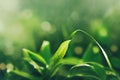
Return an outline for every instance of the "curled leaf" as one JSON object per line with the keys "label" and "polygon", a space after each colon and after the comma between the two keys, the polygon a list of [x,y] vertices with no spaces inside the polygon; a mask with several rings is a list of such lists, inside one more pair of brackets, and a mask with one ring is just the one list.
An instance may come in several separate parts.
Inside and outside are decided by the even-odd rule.
{"label": "curled leaf", "polygon": [[96,43],[102,52],[105,58],[108,65],[111,70],[113,69],[110,61],[106,53],[102,47],[97,41],[97,40],[88,33],[82,30],[78,30],[74,31],[71,35],[72,38],[77,32],[81,32],[85,34],[86,35]]}

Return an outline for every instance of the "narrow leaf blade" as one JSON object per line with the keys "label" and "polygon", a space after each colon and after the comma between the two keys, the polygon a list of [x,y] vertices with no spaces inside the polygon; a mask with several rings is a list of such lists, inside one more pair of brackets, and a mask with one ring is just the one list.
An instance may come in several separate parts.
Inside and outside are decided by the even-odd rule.
{"label": "narrow leaf blade", "polygon": [[41,80],[41,79],[33,76],[28,73],[27,73],[23,71],[17,70],[18,69],[14,70],[11,72],[22,77],[32,80]]}
{"label": "narrow leaf blade", "polygon": [[24,58],[24,60],[28,62],[28,63],[34,67],[34,69],[35,69],[40,73],[42,74],[42,71],[45,69],[41,66],[40,66],[34,61],[30,58]]}
{"label": "narrow leaf blade", "polygon": [[93,78],[99,80],[99,78],[96,74],[92,69],[93,67],[88,64],[82,64],[74,66],[73,66],[70,71],[69,73],[71,73],[67,76],[71,78],[76,76],[83,77],[83,78],[86,77]]}
{"label": "narrow leaf blade", "polygon": [[49,41],[43,41],[40,51],[41,56],[49,63],[51,56],[50,48],[50,44]]}
{"label": "narrow leaf blade", "polygon": [[78,30],[74,31],[71,35],[72,38],[77,32],[81,32],[87,36],[95,42],[98,46],[102,52],[102,53],[104,56],[108,65],[111,70],[113,70],[111,63],[107,55],[107,54],[100,44],[97,42],[97,40],[88,33],[82,30]]}
{"label": "narrow leaf blade", "polygon": [[55,53],[53,57],[51,59],[51,63],[52,61],[51,65],[54,65],[58,63],[65,55],[68,48],[69,44],[71,40],[68,40],[63,42]]}
{"label": "narrow leaf blade", "polygon": [[59,63],[59,64],[64,65],[76,65],[84,62],[82,61],[84,60],[73,57],[69,57],[71,58],[66,58],[61,60]]}
{"label": "narrow leaf blade", "polygon": [[106,75],[105,70],[103,66],[97,63],[96,63],[91,62],[87,63],[76,65],[71,68],[69,77],[79,76],[82,77],[89,77],[99,80],[106,80]]}
{"label": "narrow leaf blade", "polygon": [[47,63],[42,56],[39,55],[29,50],[25,49],[23,49],[24,56],[29,57],[32,59],[37,61],[45,65],[47,65]]}
{"label": "narrow leaf blade", "polygon": [[51,76],[52,78],[54,76],[58,69],[59,65],[58,62],[59,64],[60,60],[62,60],[66,53],[70,42],[72,40],[66,40],[68,41],[64,41],[57,50],[51,59],[50,64],[50,73],[49,73]]}

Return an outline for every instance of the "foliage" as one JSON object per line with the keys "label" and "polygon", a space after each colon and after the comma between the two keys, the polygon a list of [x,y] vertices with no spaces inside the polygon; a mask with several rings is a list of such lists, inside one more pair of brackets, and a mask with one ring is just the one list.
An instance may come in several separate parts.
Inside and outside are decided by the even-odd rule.
{"label": "foliage", "polygon": [[[78,79],[85,80],[116,80],[120,80],[119,75],[113,68],[111,63],[106,53],[99,43],[89,34],[87,32],[80,30],[76,30],[70,35],[73,37],[79,32],[83,33],[83,34],[87,35],[88,38],[92,39],[98,46],[102,52],[103,55],[105,59],[108,66],[106,66],[103,64],[96,62],[87,60],[85,59],[89,57],[88,56],[92,53],[90,53],[86,50],[88,52],[85,52],[82,58],[70,57],[66,55],[67,51],[70,46],[71,41],[72,43],[72,38],[71,40],[67,40],[61,43],[61,44],[57,50],[54,54],[53,57],[50,50],[50,43],[48,41],[44,41],[41,47],[40,53],[36,53],[26,49],[23,49],[23,53],[24,57],[23,59],[29,63],[29,64],[33,66],[33,67],[39,74],[38,76],[34,75],[34,77],[32,74],[16,69],[11,72],[12,73],[16,74],[30,80],[62,80],[60,79],[67,80],[80,80]],[[93,56],[91,57],[88,58],[91,58],[95,56]],[[116,60],[115,58],[114,60]]]}

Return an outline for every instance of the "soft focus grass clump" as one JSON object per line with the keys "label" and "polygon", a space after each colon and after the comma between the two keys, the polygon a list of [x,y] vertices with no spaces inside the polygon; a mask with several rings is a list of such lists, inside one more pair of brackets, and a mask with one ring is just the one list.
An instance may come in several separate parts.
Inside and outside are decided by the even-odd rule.
{"label": "soft focus grass clump", "polygon": [[[69,52],[67,53],[68,48],[70,47],[70,43],[72,42],[72,39],[68,40],[65,41],[61,43],[61,44],[55,53],[52,56],[50,49],[50,43],[48,41],[44,41],[41,47],[40,53],[36,53],[26,49],[23,49],[23,53],[24,57],[22,58],[29,64],[28,68],[31,65],[34,70],[35,68],[35,70],[37,74],[32,74],[32,72],[31,71],[27,72],[19,70],[20,69],[15,68],[15,70],[11,71],[12,75],[13,73],[15,74],[23,77],[30,80],[62,80],[60,79],[67,80],[80,80],[78,79],[85,80],[120,80],[119,75],[113,68],[111,63],[106,53],[99,43],[89,34],[87,32],[80,30],[75,30],[71,35],[72,37],[79,32],[83,33],[83,34],[87,35],[88,38],[92,39],[93,42],[96,43],[99,48],[100,49],[103,56],[102,56],[105,60],[107,65],[105,65],[102,63],[96,62],[97,60],[96,61],[92,61],[93,57],[96,57],[94,56],[90,56],[93,55],[89,52],[90,48],[89,46],[88,48],[83,55],[83,57],[81,58],[79,58],[67,56],[68,53],[69,55]],[[100,59],[99,57],[98,59]]]}

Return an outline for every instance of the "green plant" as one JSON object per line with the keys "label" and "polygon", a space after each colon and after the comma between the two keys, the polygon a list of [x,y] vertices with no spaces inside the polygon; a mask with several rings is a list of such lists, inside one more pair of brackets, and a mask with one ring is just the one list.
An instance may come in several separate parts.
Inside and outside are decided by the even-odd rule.
{"label": "green plant", "polygon": [[80,80],[78,79],[85,80],[120,80],[119,76],[113,68],[107,55],[103,48],[101,46],[91,35],[84,31],[80,30],[77,30],[73,32],[71,36],[73,37],[77,32],[81,32],[83,33],[93,40],[98,46],[102,52],[105,59],[108,65],[108,67],[106,67],[103,65],[99,63],[91,61],[86,60],[90,54],[90,53],[85,52],[82,59],[80,59],[73,57],[68,57],[67,59],[67,56],[65,57],[67,51],[69,47],[69,45],[72,40],[67,40],[61,43],[60,47],[57,50],[53,56],[51,55],[50,48],[50,43],[48,41],[44,41],[41,48],[40,54],[32,52],[32,51],[25,49],[23,49],[24,56],[24,60],[28,62],[29,64],[33,66],[33,68],[37,70],[39,74],[39,76],[34,76],[29,73],[24,72],[17,69],[13,70],[12,73],[14,73],[20,76],[27,78],[31,80],[62,80],[60,79],[69,80]]}

